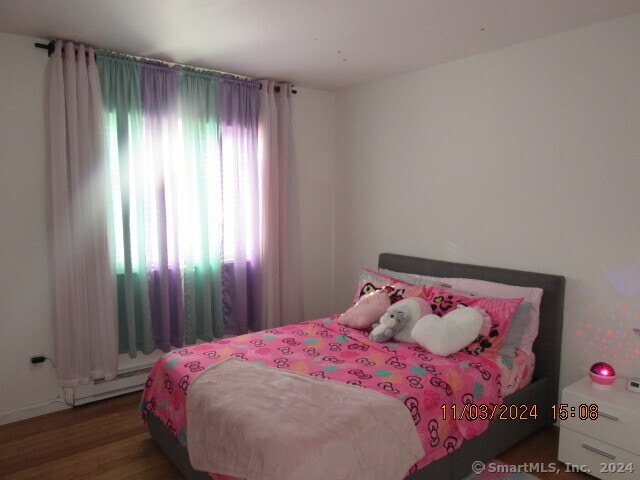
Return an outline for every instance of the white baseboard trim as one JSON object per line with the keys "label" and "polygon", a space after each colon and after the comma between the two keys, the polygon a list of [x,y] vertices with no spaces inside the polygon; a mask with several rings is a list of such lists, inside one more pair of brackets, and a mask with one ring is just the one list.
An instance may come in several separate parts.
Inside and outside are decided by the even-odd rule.
{"label": "white baseboard trim", "polygon": [[46,414],[71,408],[71,406],[66,404],[64,399],[60,397],[56,397],[56,398],[21,407],[16,409],[0,412],[0,425],[3,425],[35,417]]}
{"label": "white baseboard trim", "polygon": [[131,392],[142,390],[148,375],[148,371],[156,360],[166,354],[158,349],[148,355],[138,352],[138,357],[131,359],[128,354],[122,354],[119,358],[118,378],[114,381],[106,382],[100,380],[96,381],[91,381],[89,385],[81,385],[75,388],[63,388],[64,395],[54,398],[8,410],[0,411],[0,425],[7,424],[70,408],[75,405],[79,405]]}

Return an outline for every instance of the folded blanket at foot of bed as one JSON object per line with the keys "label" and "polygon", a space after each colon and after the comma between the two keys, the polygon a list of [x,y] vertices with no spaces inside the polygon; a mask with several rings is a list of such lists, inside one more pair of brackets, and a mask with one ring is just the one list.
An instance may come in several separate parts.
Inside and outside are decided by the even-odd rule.
{"label": "folded blanket at foot of bed", "polygon": [[230,358],[204,370],[192,381],[187,398],[187,424],[189,457],[195,469],[248,479],[279,480],[336,478],[336,471],[345,479],[361,478],[387,480],[404,478],[409,468],[425,454],[409,411],[402,402],[380,393],[359,387]]}

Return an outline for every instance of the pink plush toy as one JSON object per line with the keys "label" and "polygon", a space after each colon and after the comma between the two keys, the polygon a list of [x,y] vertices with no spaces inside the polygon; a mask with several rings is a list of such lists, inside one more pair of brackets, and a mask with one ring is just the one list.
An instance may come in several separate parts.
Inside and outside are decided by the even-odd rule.
{"label": "pink plush toy", "polygon": [[365,295],[359,299],[355,305],[350,308],[339,318],[338,323],[354,328],[361,329],[365,329],[370,327],[381,318],[391,304],[391,301],[387,292],[383,288]]}

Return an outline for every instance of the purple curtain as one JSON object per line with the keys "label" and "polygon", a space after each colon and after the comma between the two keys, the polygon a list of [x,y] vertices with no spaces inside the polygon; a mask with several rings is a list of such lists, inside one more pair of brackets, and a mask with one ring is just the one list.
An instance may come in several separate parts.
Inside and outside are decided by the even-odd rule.
{"label": "purple curtain", "polygon": [[147,206],[146,213],[154,216],[150,225],[153,234],[147,236],[147,250],[155,253],[147,257],[147,272],[149,276],[149,289],[152,331],[155,345],[167,352],[172,346],[182,346],[184,342],[184,315],[182,293],[182,280],[179,261],[179,243],[177,227],[178,209],[176,182],[175,176],[181,167],[174,157],[175,153],[170,146],[179,140],[178,109],[179,69],[149,61],[141,61],[141,95],[144,131],[144,156],[149,160],[146,171],[140,173],[153,178],[147,185],[152,191],[145,192]]}
{"label": "purple curtain", "polygon": [[248,86],[246,82],[239,82],[231,78],[223,78],[219,85],[221,156],[223,186],[222,195],[223,223],[222,252],[224,260],[233,265],[233,269],[224,269],[222,279],[225,298],[225,331],[236,334],[243,333],[249,330],[260,330],[262,325],[259,308],[255,300],[259,279],[255,274],[260,261],[259,214],[259,179],[257,149],[259,102],[259,83]]}
{"label": "purple curtain", "polygon": [[260,261],[259,190],[257,131],[259,108],[259,84],[186,67],[171,67],[161,63],[137,60],[108,52],[98,52],[98,62],[105,87],[108,148],[111,165],[114,212],[123,212],[113,218],[114,245],[124,253],[115,255],[119,276],[118,290],[121,350],[134,356],[139,348],[147,353],[155,348],[166,350],[200,339],[209,340],[227,333],[240,334],[262,326],[255,298],[259,289],[257,272]]}

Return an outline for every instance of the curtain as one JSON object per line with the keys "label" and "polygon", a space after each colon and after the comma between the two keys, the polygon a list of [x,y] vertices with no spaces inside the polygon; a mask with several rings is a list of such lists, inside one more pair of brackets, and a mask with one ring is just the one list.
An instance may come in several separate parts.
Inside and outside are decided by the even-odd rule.
{"label": "curtain", "polygon": [[185,315],[188,320],[185,325],[185,342],[192,345],[199,336],[206,339],[224,336],[222,297],[222,218],[218,213],[222,203],[222,172],[220,167],[218,115],[219,99],[218,81],[210,75],[202,73],[195,69],[183,69],[180,85],[180,103],[186,168],[184,182],[189,185],[197,200],[182,209],[189,213],[181,218],[185,225],[180,229],[192,233],[185,238],[184,249],[189,253],[185,255],[184,282]]}
{"label": "curtain", "polygon": [[54,270],[54,310],[57,356],[60,381],[63,387],[73,387],[97,378],[113,379],[116,375],[118,359],[115,279],[111,266],[107,227],[108,203],[104,201],[108,187],[107,165],[103,152],[101,90],[93,50],[67,43],[57,42],[48,66],[47,77],[48,100],[47,115],[52,202],[52,238]]}
{"label": "curtain", "polygon": [[257,148],[259,101],[259,84],[255,84],[255,89],[247,90],[242,83],[224,77],[220,83],[220,118],[223,183],[223,228],[224,232],[223,245],[226,259],[234,269],[226,269],[223,276],[224,292],[231,298],[225,304],[229,307],[226,331],[237,334],[261,329],[260,311],[254,303],[255,294],[259,285],[255,272],[260,263],[259,250],[259,178]]}
{"label": "curtain", "polygon": [[149,353],[233,334],[273,327],[302,320],[302,304],[299,224],[291,128],[290,85],[252,81],[183,66],[173,66],[100,50],[90,50],[58,42],[50,61],[48,76],[49,99],[48,116],[52,184],[56,335],[62,385],[71,387],[94,378],[115,378],[119,353]]}
{"label": "curtain", "polygon": [[117,286],[120,352],[125,344],[128,352],[140,350],[149,353],[155,349],[151,333],[151,318],[149,297],[141,294],[149,290],[147,275],[139,275],[138,265],[146,259],[145,242],[136,240],[145,238],[144,219],[144,210],[135,208],[143,201],[144,177],[139,174],[141,167],[133,159],[142,158],[142,104],[140,88],[140,64],[115,55],[105,55],[98,51],[97,55],[103,99],[105,151],[110,171],[110,196],[112,216],[108,219],[109,237],[115,253],[112,259],[117,276]]}
{"label": "curtain", "polygon": [[294,157],[290,99],[292,94],[290,84],[263,80],[261,84],[260,97],[258,144],[259,168],[261,176],[260,189],[260,230],[261,234],[260,255],[261,260],[259,273],[261,289],[259,297],[263,328],[271,328],[300,321],[303,317],[302,279],[299,204]]}
{"label": "curtain", "polygon": [[259,262],[257,139],[259,99],[259,84],[186,67],[173,67],[155,62],[139,60],[99,50],[97,57],[104,97],[108,157],[111,162],[113,216],[112,220],[117,259],[121,351],[134,356],[138,350],[148,353],[157,348],[164,350],[203,340],[260,329],[261,322],[253,298],[259,286],[252,272]]}

